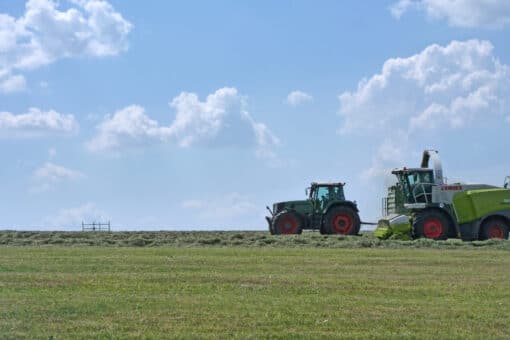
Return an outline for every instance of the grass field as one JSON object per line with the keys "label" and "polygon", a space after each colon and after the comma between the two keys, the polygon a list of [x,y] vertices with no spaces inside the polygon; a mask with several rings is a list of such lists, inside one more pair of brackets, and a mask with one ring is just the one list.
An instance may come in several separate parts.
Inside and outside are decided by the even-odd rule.
{"label": "grass field", "polygon": [[[0,338],[159,337],[276,337],[280,338],[339,337],[369,337],[382,338],[399,337],[510,338],[510,288],[510,253],[503,242],[481,247],[471,245],[449,249],[380,248],[348,249],[301,247],[210,247],[128,247],[0,246]],[[355,242],[349,239],[335,242]]]}
{"label": "grass field", "polygon": [[278,248],[285,247],[300,248],[304,247],[319,248],[409,248],[464,249],[485,248],[510,250],[510,241],[496,240],[464,242],[458,239],[452,239],[445,241],[435,241],[427,239],[422,239],[410,241],[390,240],[379,240],[368,233],[361,236],[345,236],[321,235],[317,232],[306,232],[301,235],[273,236],[266,231],[200,231],[180,232],[172,231],[142,232],[68,232],[58,231],[48,232],[26,231],[0,231],[0,246],[69,246],[132,247],[158,247],[162,246],[183,247],[274,247]]}

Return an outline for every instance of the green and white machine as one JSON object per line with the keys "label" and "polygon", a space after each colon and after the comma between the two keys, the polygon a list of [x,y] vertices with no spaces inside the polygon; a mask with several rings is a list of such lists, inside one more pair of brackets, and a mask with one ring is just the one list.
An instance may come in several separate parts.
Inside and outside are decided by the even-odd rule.
{"label": "green and white machine", "polygon": [[[459,183],[447,184],[443,176],[441,162],[437,151],[431,150],[424,150],[421,168],[398,168],[391,172],[397,177],[398,183],[389,189],[389,194],[383,203],[383,208],[386,216],[379,220],[375,235],[380,238],[419,238],[423,237],[439,240],[456,237],[460,237],[465,241],[478,240],[483,240],[495,238],[507,239],[509,235],[510,223],[510,176],[506,178],[503,187],[499,187],[482,184],[467,184]],[[433,161],[433,167],[429,169],[429,161]]]}

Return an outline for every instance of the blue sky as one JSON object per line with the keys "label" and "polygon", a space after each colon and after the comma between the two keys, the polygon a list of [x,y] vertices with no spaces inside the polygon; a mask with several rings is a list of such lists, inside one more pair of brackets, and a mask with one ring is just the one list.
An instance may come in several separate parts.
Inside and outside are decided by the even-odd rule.
{"label": "blue sky", "polygon": [[450,181],[482,182],[501,185],[505,175],[510,175],[507,134],[510,124],[508,100],[510,92],[510,5],[507,1],[441,0],[341,1],[231,1],[141,2],[85,0],[65,1],[35,0],[0,2],[0,187],[4,198],[0,207],[0,228],[77,229],[82,220],[110,220],[116,229],[265,229],[265,206],[277,201],[302,198],[310,181],[345,181],[347,198],[358,201],[363,221],[375,221],[380,213],[380,201],[390,180],[388,170],[400,165],[418,165],[423,148],[438,148],[443,159],[444,172]]}

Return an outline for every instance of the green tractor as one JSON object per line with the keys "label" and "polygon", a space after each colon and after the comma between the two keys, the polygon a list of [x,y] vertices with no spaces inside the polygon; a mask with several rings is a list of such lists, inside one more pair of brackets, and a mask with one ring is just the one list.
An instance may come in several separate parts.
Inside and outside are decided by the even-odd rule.
{"label": "green tractor", "polygon": [[[383,209],[386,216],[379,220],[375,235],[380,238],[427,238],[439,240],[450,238],[460,237],[466,241],[490,239],[494,238],[507,239],[509,235],[510,223],[510,177],[506,178],[503,187],[480,184],[446,183],[443,177],[441,162],[437,151],[427,150],[423,153],[421,168],[401,168],[391,171],[397,177],[398,183],[389,189],[389,195],[383,202]],[[428,167],[431,158],[434,163],[433,169]]]}
{"label": "green tractor", "polygon": [[305,191],[309,199],[304,200],[280,202],[273,204],[273,209],[267,208],[272,216],[266,217],[269,227],[270,233],[278,235],[283,234],[299,234],[305,229],[318,230],[323,234],[331,234],[358,235],[361,223],[356,202],[346,200],[344,194],[344,187],[345,183],[311,183],[311,186]]}

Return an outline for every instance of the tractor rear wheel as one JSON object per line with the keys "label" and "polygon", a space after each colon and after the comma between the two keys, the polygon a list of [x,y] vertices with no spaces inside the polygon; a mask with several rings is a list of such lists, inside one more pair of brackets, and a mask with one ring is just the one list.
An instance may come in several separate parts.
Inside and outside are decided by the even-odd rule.
{"label": "tractor rear wheel", "polygon": [[358,213],[352,208],[348,206],[337,206],[332,208],[325,214],[323,222],[323,230],[328,234],[356,235],[358,235],[360,228],[361,222]]}
{"label": "tractor rear wheel", "polygon": [[294,234],[301,234],[303,226],[302,220],[298,214],[294,212],[290,211],[285,211],[276,215],[273,221],[272,229],[273,233],[277,235]]}
{"label": "tractor rear wheel", "polygon": [[430,210],[425,210],[418,213],[414,219],[413,224],[413,234],[416,238],[420,238],[424,237],[436,240],[446,240],[448,236],[450,228],[450,224],[448,218],[442,213],[438,211]]}
{"label": "tractor rear wheel", "polygon": [[495,239],[508,239],[509,235],[509,225],[503,219],[495,218],[490,218],[482,224],[480,231],[479,240]]}

